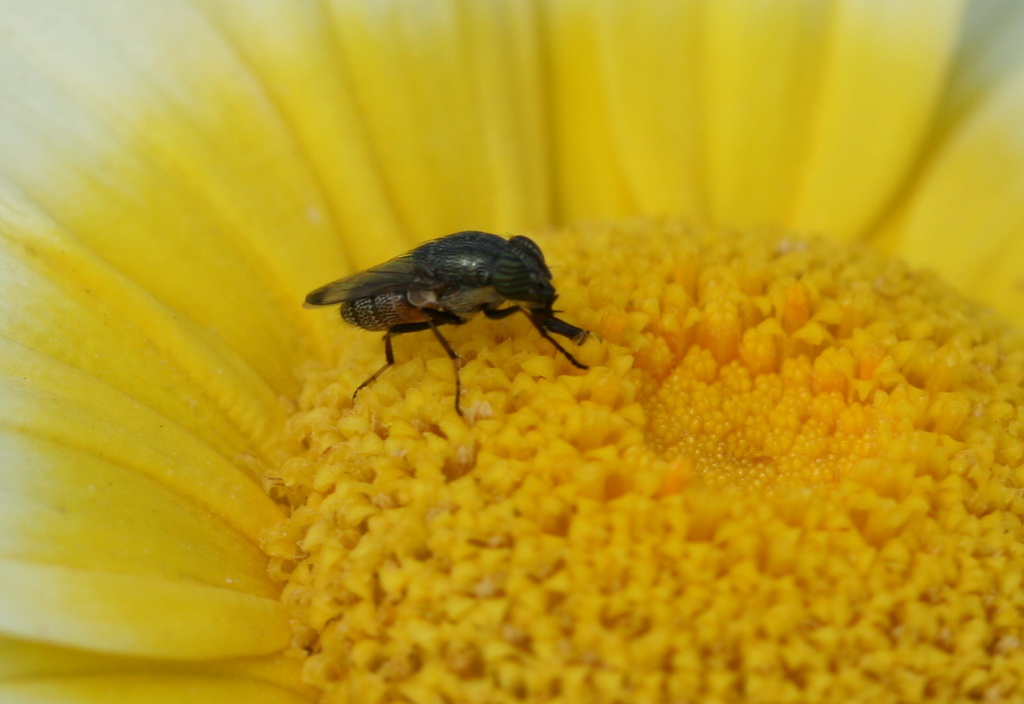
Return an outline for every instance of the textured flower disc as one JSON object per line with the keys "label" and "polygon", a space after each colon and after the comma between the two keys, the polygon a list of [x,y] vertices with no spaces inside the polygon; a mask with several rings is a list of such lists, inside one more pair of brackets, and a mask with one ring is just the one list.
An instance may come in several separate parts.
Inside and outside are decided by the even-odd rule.
{"label": "textured flower disc", "polygon": [[334,702],[436,701],[481,702],[844,701],[999,700],[1021,687],[1023,589],[1021,403],[1024,341],[983,309],[963,299],[932,277],[872,252],[773,232],[729,232],[640,221],[539,236],[555,275],[562,318],[598,333],[574,352],[590,369],[574,369],[520,315],[498,322],[482,319],[444,332],[462,357],[463,419],[453,411],[453,367],[429,332],[399,336],[395,364],[352,403],[352,390],[384,361],[379,335],[338,326],[343,354],[337,369],[311,368],[281,450],[290,456],[273,479],[296,510],[265,542],[298,622],[295,645],[311,653],[305,673]]}

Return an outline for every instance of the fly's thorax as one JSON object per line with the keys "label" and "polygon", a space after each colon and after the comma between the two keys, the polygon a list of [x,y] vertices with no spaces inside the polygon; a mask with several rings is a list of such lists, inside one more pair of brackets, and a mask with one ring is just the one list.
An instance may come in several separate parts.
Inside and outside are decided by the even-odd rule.
{"label": "fly's thorax", "polygon": [[427,318],[419,306],[411,305],[404,292],[387,292],[342,303],[341,310],[342,318],[349,324],[371,331],[384,331],[397,324],[423,321]]}
{"label": "fly's thorax", "polygon": [[468,231],[455,234],[426,243],[412,252],[411,256],[420,270],[428,273],[428,277],[448,286],[470,288],[488,285],[496,262],[501,253],[507,249],[507,242],[504,238],[488,233],[473,231]]}

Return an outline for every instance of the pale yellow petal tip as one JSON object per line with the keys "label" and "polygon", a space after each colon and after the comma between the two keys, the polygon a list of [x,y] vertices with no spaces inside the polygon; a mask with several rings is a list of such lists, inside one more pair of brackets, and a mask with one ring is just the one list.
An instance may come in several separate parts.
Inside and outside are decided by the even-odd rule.
{"label": "pale yellow petal tip", "polygon": [[351,391],[383,362],[379,336],[339,327],[344,355],[337,369],[311,369],[282,448],[292,455],[274,478],[297,507],[290,521],[265,537],[276,571],[289,579],[284,595],[301,624],[294,643],[308,652],[306,679],[325,689],[328,701],[607,701],[733,701],[754,690],[765,701],[923,700],[933,696],[1006,697],[1024,677],[1022,563],[1019,420],[1024,394],[1024,341],[992,315],[964,301],[939,282],[865,249],[795,239],[776,232],[733,233],[638,221],[539,237],[555,275],[562,318],[599,334],[573,351],[590,369],[576,370],[523,320],[477,321],[445,333],[462,357],[463,418],[455,414],[453,367],[428,332],[398,337],[395,364],[353,403]]}

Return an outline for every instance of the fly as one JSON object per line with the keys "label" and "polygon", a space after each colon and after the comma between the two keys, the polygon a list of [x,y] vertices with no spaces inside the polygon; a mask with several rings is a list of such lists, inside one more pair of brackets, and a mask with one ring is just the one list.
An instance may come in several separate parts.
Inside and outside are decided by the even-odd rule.
{"label": "fly", "polygon": [[456,384],[455,409],[461,416],[460,397],[459,357],[439,329],[441,325],[462,325],[480,312],[494,321],[521,311],[528,317],[541,336],[548,340],[574,367],[588,369],[552,337],[552,333],[565,337],[580,345],[588,338],[589,332],[558,318],[553,306],[557,296],[541,248],[526,236],[514,236],[509,239],[480,231],[467,231],[453,234],[428,242],[394,259],[318,288],[306,295],[305,308],[340,304],[341,316],[347,323],[369,331],[384,331],[385,364],[355,389],[353,399],[394,363],[392,338],[399,334],[430,330],[453,362]]}

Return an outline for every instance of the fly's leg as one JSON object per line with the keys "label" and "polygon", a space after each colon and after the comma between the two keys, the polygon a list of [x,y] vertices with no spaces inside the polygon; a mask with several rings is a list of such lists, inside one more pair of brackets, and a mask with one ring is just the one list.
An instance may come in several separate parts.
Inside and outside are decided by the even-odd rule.
{"label": "fly's leg", "polygon": [[500,320],[522,310],[518,305],[505,308],[489,309],[484,309],[483,312],[486,317],[493,320]]}
{"label": "fly's leg", "polygon": [[578,345],[582,344],[591,333],[555,317],[551,311],[545,310],[530,311],[517,306],[511,306],[506,308],[483,310],[485,316],[493,320],[502,319],[517,312],[522,312],[528,316],[540,335],[550,342],[568,361],[578,368],[586,370],[590,367],[581,363],[548,333],[552,332],[571,339]]}
{"label": "fly's leg", "polygon": [[357,387],[352,396],[353,402],[360,391],[372,383],[385,371],[394,364],[394,357],[392,343],[392,336],[399,334],[424,330],[432,327],[432,324],[428,322],[418,322],[414,323],[406,323],[395,325],[388,329],[383,338],[385,347],[385,353],[386,361],[384,365]]}
{"label": "fly's leg", "polygon": [[459,403],[461,392],[460,365],[460,358],[440,331],[437,323],[429,319],[428,324],[435,337],[442,346],[452,362],[455,378],[455,394],[454,403],[456,412],[461,416],[462,412]]}
{"label": "fly's leg", "polygon": [[542,320],[542,326],[551,332],[561,335],[570,339],[577,345],[582,345],[592,333],[553,316]]}
{"label": "fly's leg", "polygon": [[557,341],[549,334],[552,332],[573,340],[574,344],[581,345],[591,333],[559,319],[549,312],[525,311],[541,336],[551,342],[564,357],[577,368],[586,370],[588,366],[580,362]]}
{"label": "fly's leg", "polygon": [[[534,324],[540,335],[552,343],[557,350],[572,364],[577,368],[585,370],[590,367],[580,362],[557,341],[548,332],[549,328],[541,324],[534,320]],[[579,332],[567,335],[560,331],[552,329],[552,331],[570,338],[575,341],[579,339],[577,344],[581,344],[586,338],[586,331],[583,330],[562,321],[557,321],[569,327],[573,328]]]}
{"label": "fly's leg", "polygon": [[461,324],[466,322],[457,316],[443,311],[437,311],[430,309],[421,309],[429,316],[427,321],[397,324],[388,329],[384,336],[385,350],[385,364],[361,384],[357,388],[353,394],[353,402],[361,390],[371,384],[385,371],[395,363],[392,344],[392,337],[399,334],[422,331],[427,329],[431,330],[453,363],[456,384],[455,409],[461,417],[462,413],[459,403],[461,389],[461,383],[459,371],[459,362],[460,358],[439,330],[438,326],[446,324]]}
{"label": "fly's leg", "polygon": [[467,321],[452,313],[428,308],[424,308],[423,312],[427,314],[428,319],[424,325],[429,327],[451,360],[453,365],[456,387],[454,402],[456,412],[462,417],[462,413],[459,403],[461,392],[460,365],[460,358],[437,327],[444,324],[459,325],[463,324]]}

